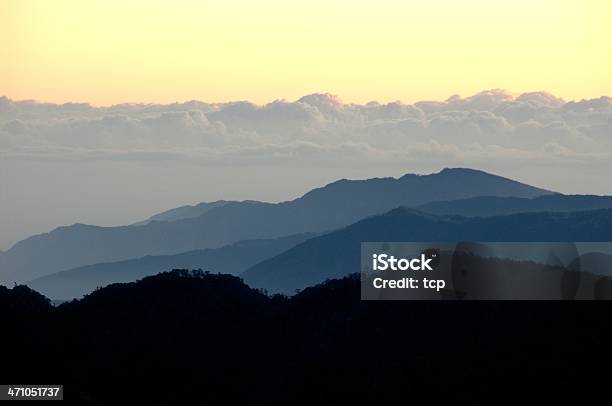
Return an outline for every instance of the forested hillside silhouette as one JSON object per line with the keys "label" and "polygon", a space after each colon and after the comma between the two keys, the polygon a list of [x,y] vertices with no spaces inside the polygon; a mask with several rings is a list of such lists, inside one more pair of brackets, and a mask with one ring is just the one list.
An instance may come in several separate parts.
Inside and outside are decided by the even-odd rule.
{"label": "forested hillside silhouette", "polygon": [[608,375],[593,370],[593,362],[608,366],[610,359],[607,348],[612,337],[611,302],[369,302],[360,300],[360,281],[356,274],[309,288],[292,297],[270,296],[247,287],[238,277],[177,269],[128,284],[116,284],[96,291],[82,299],[54,307],[42,296],[25,287],[0,288],[0,314],[3,324],[2,382],[44,382],[65,384],[65,398],[80,404],[113,405],[123,401],[141,404],[173,404],[241,401],[255,404],[286,403],[308,400],[328,401],[335,399],[388,403],[397,398],[408,400],[420,394],[435,400],[444,397],[456,400],[499,399],[500,393],[521,391],[530,386],[552,398],[581,390],[580,382],[588,378],[591,391]]}

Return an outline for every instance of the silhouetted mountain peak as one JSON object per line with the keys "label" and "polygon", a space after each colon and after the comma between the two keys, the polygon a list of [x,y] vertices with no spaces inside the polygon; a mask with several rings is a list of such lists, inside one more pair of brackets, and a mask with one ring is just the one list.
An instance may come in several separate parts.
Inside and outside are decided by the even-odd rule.
{"label": "silhouetted mountain peak", "polygon": [[427,174],[422,174],[408,173],[403,175],[399,179],[417,178],[426,177],[448,176],[457,175],[463,175],[467,174],[472,175],[481,175],[497,177],[505,179],[505,178],[494,175],[484,171],[468,168],[450,168],[446,167],[438,172]]}
{"label": "silhouetted mountain peak", "polygon": [[444,175],[448,176],[457,175],[466,175],[464,174],[474,175],[497,176],[483,171],[469,168],[464,168],[460,167],[452,168],[444,167],[437,175]]}
{"label": "silhouetted mountain peak", "polygon": [[[452,168],[442,168],[440,172],[429,175],[439,178],[450,178],[455,181],[487,179],[493,180],[510,182],[521,185],[528,186],[527,184],[520,182],[498,175],[487,172],[482,170],[458,167]],[[544,189],[537,188],[544,192],[555,193]]]}
{"label": "silhouetted mountain peak", "polygon": [[[398,178],[390,177],[373,178],[362,180],[341,179],[330,183],[322,187],[311,190],[298,199],[309,199],[316,200],[325,198],[329,199],[331,193],[337,200],[350,201],[354,200],[356,194],[370,193],[368,197],[371,201],[377,197],[396,203],[395,206],[406,204],[407,200],[412,201],[424,200],[428,202],[438,200],[435,196],[442,196],[446,194],[473,194],[472,190],[480,190],[475,196],[481,195],[531,197],[555,193],[548,190],[535,187],[500,176],[488,173],[484,171],[466,168],[445,168],[439,172],[424,175],[408,173]],[[423,196],[420,200],[419,194]],[[392,203],[388,208],[393,207]]]}

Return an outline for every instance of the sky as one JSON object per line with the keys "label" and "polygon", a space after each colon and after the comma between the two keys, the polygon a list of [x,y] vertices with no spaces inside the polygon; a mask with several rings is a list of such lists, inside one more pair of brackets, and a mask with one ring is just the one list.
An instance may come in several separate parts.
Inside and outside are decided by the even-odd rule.
{"label": "sky", "polygon": [[192,100],[219,101],[246,100],[262,104],[278,99],[294,100],[309,93],[329,92],[340,96],[345,102],[442,100],[454,93],[468,96],[484,89],[503,88],[519,93],[543,89],[566,99],[580,99],[612,94],[612,55],[609,42],[612,37],[612,2],[605,0],[429,0],[425,1],[391,0],[362,1],[316,0],[302,1],[102,0],[0,0],[0,93],[13,99],[34,99],[54,103],[81,102],[102,105],[130,102],[163,103]]}
{"label": "sky", "polygon": [[436,172],[445,167],[468,167],[485,170],[537,186],[566,193],[612,194],[612,98],[612,56],[608,39],[612,38],[612,1],[523,1],[438,0],[418,1],[236,1],[0,0],[0,250],[6,250],[22,238],[76,222],[104,225],[130,224],[172,207],[220,199],[279,201],[296,198],[310,189],[341,178],[365,178]]}

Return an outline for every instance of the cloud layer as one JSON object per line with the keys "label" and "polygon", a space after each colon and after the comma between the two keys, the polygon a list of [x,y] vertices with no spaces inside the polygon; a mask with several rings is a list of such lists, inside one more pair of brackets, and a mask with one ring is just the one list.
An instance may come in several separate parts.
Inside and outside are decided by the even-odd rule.
{"label": "cloud layer", "polygon": [[30,160],[126,160],[143,161],[184,160],[206,166],[241,166],[290,164],[336,166],[371,163],[383,165],[399,161],[417,161],[439,162],[443,167],[452,162],[477,165],[489,160],[511,163],[534,161],[541,163],[587,163],[612,167],[612,99],[608,97],[567,102],[546,92],[527,93],[516,96],[502,90],[489,90],[464,98],[455,95],[442,102],[424,101],[413,104],[371,102],[365,105],[346,104],[330,94],[310,94],[294,102],[277,101],[261,106],[246,102],[215,104],[192,102],[163,105],[120,105],[98,108],[85,104],[58,105],[0,98],[0,156],[5,159]]}

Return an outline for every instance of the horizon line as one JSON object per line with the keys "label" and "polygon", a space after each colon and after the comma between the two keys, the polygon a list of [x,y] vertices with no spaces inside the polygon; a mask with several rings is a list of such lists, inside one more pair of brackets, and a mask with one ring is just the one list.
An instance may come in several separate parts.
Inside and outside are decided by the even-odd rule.
{"label": "horizon line", "polygon": [[490,94],[502,94],[508,97],[510,101],[514,101],[522,96],[538,94],[553,97],[564,104],[603,99],[612,99],[612,97],[604,94],[597,97],[588,97],[568,99],[555,95],[553,92],[545,90],[538,90],[523,92],[513,92],[503,88],[492,88],[479,91],[468,96],[462,96],[457,93],[453,93],[445,99],[425,99],[417,100],[413,102],[405,101],[400,98],[386,101],[372,100],[363,103],[347,101],[337,94],[331,92],[321,91],[304,94],[296,99],[278,98],[262,103],[255,102],[246,98],[221,101],[206,101],[203,99],[187,99],[164,102],[130,101],[108,104],[98,104],[87,101],[77,100],[61,102],[43,100],[34,98],[18,99],[5,94],[0,96],[0,100],[4,99],[14,103],[27,103],[44,105],[48,104],[60,106],[67,105],[86,105],[93,108],[107,109],[109,108],[127,106],[167,106],[176,104],[181,105],[191,103],[200,103],[212,105],[222,105],[242,103],[248,103],[260,107],[264,107],[271,104],[278,103],[297,103],[308,97],[325,97],[335,101],[338,104],[345,106],[367,106],[371,104],[387,105],[391,104],[410,105],[414,106],[419,103],[448,103],[457,100],[468,100],[481,95]]}

